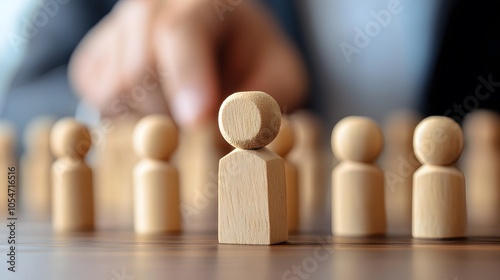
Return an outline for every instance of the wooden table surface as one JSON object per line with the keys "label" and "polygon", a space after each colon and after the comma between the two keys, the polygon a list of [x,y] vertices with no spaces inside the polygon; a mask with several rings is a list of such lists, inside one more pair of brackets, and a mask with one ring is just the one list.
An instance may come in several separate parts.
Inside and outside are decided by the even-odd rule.
{"label": "wooden table surface", "polygon": [[8,247],[6,243],[8,234],[5,228],[0,229],[2,263],[0,267],[0,279],[101,279],[105,280],[200,279],[232,279],[236,280],[251,279],[398,279],[453,280],[476,279],[500,279],[500,238],[470,238],[462,240],[427,241],[401,237],[383,237],[358,239],[336,238],[326,235],[305,235],[291,236],[288,243],[271,246],[218,245],[216,234],[159,236],[136,236],[131,232],[105,231],[72,235],[52,235],[49,225],[21,226],[17,229],[16,273],[8,272],[6,261]]}

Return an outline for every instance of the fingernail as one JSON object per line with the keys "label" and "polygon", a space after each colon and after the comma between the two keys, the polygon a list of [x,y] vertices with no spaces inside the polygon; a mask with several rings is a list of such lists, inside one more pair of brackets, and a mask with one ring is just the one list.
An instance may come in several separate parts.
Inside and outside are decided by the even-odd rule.
{"label": "fingernail", "polygon": [[206,106],[206,95],[192,90],[182,90],[174,97],[173,102],[171,110],[173,117],[179,126],[184,127],[188,127],[193,125],[197,122],[204,111]]}

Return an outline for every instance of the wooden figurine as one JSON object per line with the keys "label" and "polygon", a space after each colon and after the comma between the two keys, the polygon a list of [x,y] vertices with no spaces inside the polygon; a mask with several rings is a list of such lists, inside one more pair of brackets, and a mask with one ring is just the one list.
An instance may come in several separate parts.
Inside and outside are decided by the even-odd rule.
{"label": "wooden figurine", "polygon": [[[6,121],[0,121],[0,169],[5,175],[3,180],[0,180],[0,217],[7,217],[9,212],[8,208],[8,199],[13,199],[17,201],[18,196],[17,193],[17,183],[14,188],[10,187],[9,181],[13,181],[7,179],[7,175],[10,168],[14,167],[16,170],[16,175],[20,173],[17,172],[17,166],[15,158],[16,140],[16,134],[15,130],[13,126],[10,122]],[[18,177],[14,175],[15,179],[14,181],[17,181]]]}
{"label": "wooden figurine", "polygon": [[331,150],[330,145],[324,142],[324,127],[317,116],[308,111],[300,111],[289,116],[295,132],[295,144],[293,150],[288,154],[287,159],[297,167],[299,176],[298,180],[299,192],[299,210],[300,232],[308,233],[331,232],[330,215],[331,211],[330,202],[330,188],[328,183],[331,176],[332,165],[331,158],[325,150]]}
{"label": "wooden figurine", "polygon": [[50,219],[51,199],[51,188],[50,171],[54,160],[50,148],[50,135],[52,127],[55,121],[50,117],[38,117],[29,123],[24,134],[24,142],[25,152],[21,158],[20,166],[21,184],[21,192],[23,199],[23,208],[26,216],[35,221],[47,221]]}
{"label": "wooden figurine", "polygon": [[217,119],[208,118],[205,122],[199,124],[193,127],[183,130],[180,136],[180,144],[175,154],[174,163],[178,166],[180,177],[181,212],[183,219],[183,232],[210,233],[217,233],[217,194],[218,188],[217,184],[218,164],[220,159],[224,154],[221,142],[228,145],[223,139],[217,125]]}
{"label": "wooden figurine", "polygon": [[133,170],[138,162],[138,158],[133,151],[133,131],[140,118],[136,113],[131,113],[125,117],[121,116],[101,119],[97,130],[99,134],[94,143],[95,167],[94,171],[95,181],[95,193],[96,227],[106,230],[133,230]]}
{"label": "wooden figurine", "polygon": [[466,119],[464,125],[464,130],[467,142],[463,161],[466,180],[468,223],[468,235],[479,236],[500,236],[500,116],[497,112],[482,110],[477,110],[469,115]]}
{"label": "wooden figurine", "polygon": [[384,128],[386,144],[383,159],[383,167],[385,174],[385,196],[388,230],[389,234],[411,236],[412,216],[412,191],[413,173],[421,164],[416,158],[413,149],[413,134],[416,126],[420,119],[416,114],[410,111],[402,111],[391,114],[385,123]]}
{"label": "wooden figurine", "polygon": [[287,200],[288,229],[290,233],[296,233],[299,229],[299,198],[298,175],[297,169],[293,163],[286,159],[287,156],[292,149],[293,148],[295,139],[293,125],[287,118],[283,117],[282,116],[280,129],[277,137],[266,147],[285,159],[286,192]]}
{"label": "wooden figurine", "polygon": [[351,116],[343,119],[334,127],[332,134],[332,148],[335,155],[340,162],[334,169],[332,175],[332,231],[335,236],[348,236],[352,237],[378,235],[384,234],[386,229],[386,218],[384,196],[384,174],[374,163],[383,148],[383,138],[381,130],[375,122],[368,118]]}
{"label": "wooden figurine", "polygon": [[92,171],[89,166],[85,163],[84,159],[91,147],[91,139],[89,131],[84,125],[77,122],[71,118],[65,118],[58,121],[54,126],[51,133],[51,149],[56,159],[52,166],[52,221],[54,231],[59,232],[85,231],[92,230],[94,226],[94,214],[93,191]]}
{"label": "wooden figurine", "polygon": [[449,117],[433,116],[425,119],[418,124],[415,130],[413,143],[415,153],[422,166],[414,173],[413,182],[413,202],[412,237],[417,238],[457,238],[465,236],[466,224],[466,210],[465,181],[463,173],[453,165],[461,155],[463,148],[463,135],[462,130],[458,124]]}
{"label": "wooden figurine", "polygon": [[218,238],[220,243],[266,245],[284,242],[288,240],[287,210],[284,159],[265,147],[276,137],[279,131],[281,120],[280,108],[275,100],[265,92],[239,92],[230,96],[222,103],[219,113],[219,126],[224,139],[236,149],[221,159],[219,165],[219,193]]}
{"label": "wooden figurine", "polygon": [[179,232],[181,229],[181,218],[179,200],[180,200],[178,172],[176,168],[168,162],[171,155],[178,143],[178,134],[176,126],[170,118],[163,115],[151,115],[145,117],[139,121],[134,131],[134,137],[133,141],[135,152],[141,158],[134,170],[134,228],[136,233],[146,234],[172,232]]}

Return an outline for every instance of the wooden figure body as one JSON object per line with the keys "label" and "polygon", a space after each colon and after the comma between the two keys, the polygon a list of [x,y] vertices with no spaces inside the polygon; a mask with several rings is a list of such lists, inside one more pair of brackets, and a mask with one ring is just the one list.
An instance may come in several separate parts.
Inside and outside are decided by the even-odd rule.
{"label": "wooden figure body", "polygon": [[219,239],[220,243],[244,244],[272,244],[286,241],[287,235],[283,229],[287,229],[286,212],[286,192],[283,187],[285,183],[283,159],[268,149],[264,148],[256,150],[250,150],[236,149],[220,160],[219,190],[220,194],[219,201],[219,228]]}
{"label": "wooden figure body", "polygon": [[288,226],[289,232],[294,233],[298,232],[300,228],[300,218],[299,213],[300,209],[299,198],[299,194],[298,177],[299,179],[298,171],[294,164],[290,162],[285,160],[285,172],[286,192],[287,208]]}
{"label": "wooden figure body", "polygon": [[25,152],[21,158],[20,164],[21,188],[21,192],[23,199],[23,208],[26,216],[35,221],[47,221],[50,219],[51,199],[51,168],[54,160],[50,148],[50,135],[51,129],[54,123],[53,119],[49,117],[42,117],[34,120],[27,126],[24,136],[24,140]]}
{"label": "wooden figure body", "polygon": [[277,135],[280,127],[281,117],[279,106],[272,97],[262,92],[239,92],[228,97],[223,103],[219,112],[219,126],[224,139],[237,149],[221,159],[219,165],[219,190],[218,237],[220,243],[266,245],[280,243],[286,241],[288,237],[285,171],[283,159],[269,149],[265,148]]}
{"label": "wooden figure body", "polygon": [[468,143],[463,161],[466,175],[467,202],[468,218],[469,223],[468,231],[468,235],[477,236],[500,236],[500,121],[500,117],[497,113],[489,111],[479,110],[470,114],[464,125]]}
{"label": "wooden figure body", "polygon": [[466,224],[466,210],[465,179],[461,171],[452,165],[458,160],[463,148],[463,135],[460,126],[450,118],[438,116],[425,118],[417,127],[414,134],[414,148],[416,156],[423,165],[414,173],[413,182],[413,203],[412,236],[416,238],[457,238],[465,236]]}
{"label": "wooden figure body", "polygon": [[59,232],[87,231],[94,229],[94,211],[93,192],[92,171],[89,166],[85,163],[84,159],[91,146],[91,139],[88,129],[83,125],[70,118],[65,118],[57,122],[52,129],[51,138],[51,148],[57,159],[52,166],[52,221],[54,231]]}
{"label": "wooden figure body", "polygon": [[95,182],[96,211],[98,214],[96,217],[96,227],[108,230],[133,230],[133,170],[138,161],[137,157],[133,151],[133,131],[139,119],[136,114],[132,113],[125,118],[119,117],[101,119],[98,129],[100,133],[100,144],[96,146],[95,157],[96,155]]}
{"label": "wooden figure body", "polygon": [[183,218],[183,232],[206,232],[215,233],[217,230],[217,185],[218,161],[228,152],[223,152],[223,146],[229,146],[222,138],[218,129],[216,119],[210,119],[192,128],[182,131],[180,144],[175,156],[175,162],[179,169],[181,186],[181,199]]}
{"label": "wooden figure body", "polygon": [[384,234],[386,229],[386,220],[384,194],[384,177],[382,171],[373,163],[381,151],[383,144],[382,134],[377,124],[368,118],[360,117],[347,117],[340,121],[332,131],[332,148],[337,158],[341,161],[334,169],[332,173],[332,231],[334,235],[355,237],[377,235]]}
{"label": "wooden figure body", "polygon": [[295,140],[294,130],[291,122],[286,118],[282,116],[280,130],[277,136],[267,147],[280,156],[285,159],[285,167],[287,207],[288,225],[289,232],[292,233],[298,232],[300,227],[299,214],[300,210],[299,203],[298,171],[294,163],[293,163],[286,158],[289,153],[293,148]]}
{"label": "wooden figure body", "polygon": [[141,159],[134,169],[134,229],[136,233],[147,234],[155,233],[176,232],[181,231],[181,222],[179,184],[178,173],[175,167],[168,162],[169,157],[177,145],[177,129],[169,117],[160,115],[150,115],[140,120],[135,129],[134,134],[134,147],[137,154]]}
{"label": "wooden figure body", "polygon": [[346,161],[338,164],[335,168],[332,175],[333,195],[332,205],[334,205],[333,218],[334,224],[333,233],[338,236],[366,236],[382,234],[386,231],[384,200],[384,178],[383,173],[376,165],[357,162]]}
{"label": "wooden figure body", "polygon": [[167,162],[158,161],[149,159],[143,159],[137,165],[134,170],[134,195],[135,231],[139,233],[176,232],[181,231],[181,218],[179,204],[179,186],[178,173],[175,167]]}
{"label": "wooden figure body", "polygon": [[465,233],[466,220],[465,217],[466,206],[465,201],[465,181],[463,173],[456,167],[428,165],[423,165],[414,174],[414,192],[415,208],[413,220],[413,236],[417,238],[448,238],[463,237]]}
{"label": "wooden figure body", "polygon": [[386,138],[386,148],[383,163],[383,168],[385,172],[385,196],[388,230],[390,234],[404,235],[410,236],[412,223],[412,190],[413,174],[421,164],[415,157],[413,149],[413,135],[415,128],[419,121],[418,115],[407,111],[391,114],[384,127]]}
{"label": "wooden figure body", "polygon": [[295,132],[295,143],[294,147],[287,157],[288,161],[296,167],[299,175],[298,180],[298,195],[300,230],[302,232],[314,233],[326,231],[330,231],[331,227],[330,222],[329,191],[328,183],[332,168],[331,169],[327,155],[324,151],[326,145],[322,142],[323,136],[323,127],[318,118],[311,113],[306,111],[301,111],[293,114],[290,118]]}
{"label": "wooden figure body", "polygon": [[[19,174],[15,158],[16,141],[15,130],[12,124],[8,122],[4,121],[0,121],[0,169],[5,175],[3,180],[0,180],[0,189],[3,191],[0,191],[0,217],[8,217],[8,205],[9,199],[13,199],[17,201],[18,195],[17,196],[18,191],[17,184],[13,190],[9,185],[9,180],[7,178],[8,168],[12,167],[16,167],[16,175]],[[14,175],[16,183],[19,177],[15,176]],[[8,191],[10,187],[11,191]]]}

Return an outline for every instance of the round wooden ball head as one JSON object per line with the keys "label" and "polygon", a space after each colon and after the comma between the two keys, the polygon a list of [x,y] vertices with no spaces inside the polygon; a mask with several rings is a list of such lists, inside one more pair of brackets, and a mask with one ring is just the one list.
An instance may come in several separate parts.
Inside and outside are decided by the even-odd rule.
{"label": "round wooden ball head", "polygon": [[91,147],[91,137],[88,128],[84,125],[71,118],[65,118],[58,121],[53,127],[51,133],[51,150],[56,157],[63,157],[68,156],[80,158],[84,158],[90,149]]}
{"label": "round wooden ball head", "polygon": [[294,129],[290,121],[286,118],[282,116],[280,130],[276,137],[267,147],[273,151],[281,157],[286,157],[292,149],[294,145],[295,140]]}
{"label": "round wooden ball head", "polygon": [[381,151],[383,146],[383,138],[381,130],[377,124],[371,119],[364,117],[347,117],[338,122],[334,129],[333,129],[331,141],[332,149],[338,160],[346,160],[360,162],[371,163],[377,158]]}
{"label": "round wooden ball head", "polygon": [[280,108],[276,101],[269,95],[263,92],[254,91],[250,92],[240,92],[230,95],[222,104],[219,113],[218,121],[221,133],[226,141],[231,145],[237,148],[244,149],[258,149],[264,147],[273,141],[277,135],[279,131],[281,123],[281,113]]}
{"label": "round wooden ball head", "polygon": [[164,115],[151,115],[141,119],[136,125],[133,136],[133,143],[136,154],[142,158],[149,158],[159,160],[167,160],[175,149],[178,143],[178,131],[176,126],[173,122],[172,119]]}
{"label": "round wooden ball head", "polygon": [[464,142],[462,128],[452,119],[447,117],[437,116],[433,116],[425,119],[418,124],[415,130],[413,144],[416,157],[422,164],[439,165],[450,165],[456,162],[462,153]]}

